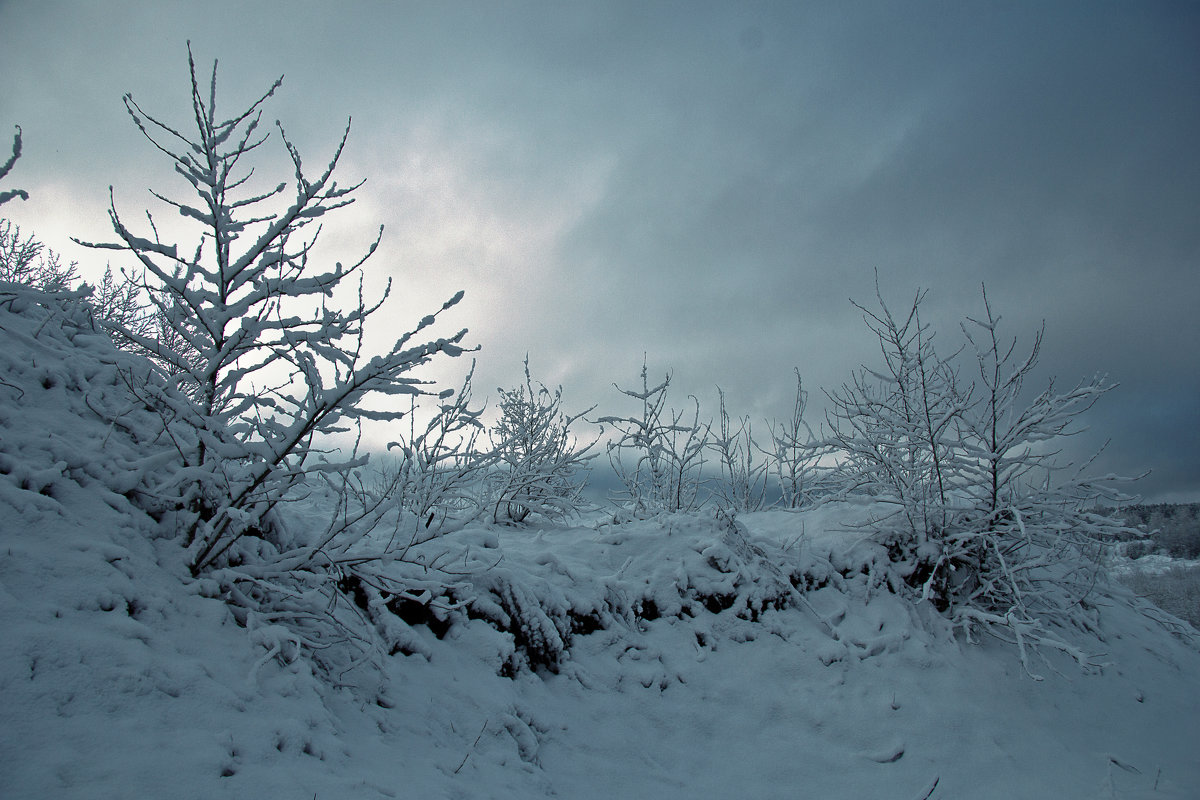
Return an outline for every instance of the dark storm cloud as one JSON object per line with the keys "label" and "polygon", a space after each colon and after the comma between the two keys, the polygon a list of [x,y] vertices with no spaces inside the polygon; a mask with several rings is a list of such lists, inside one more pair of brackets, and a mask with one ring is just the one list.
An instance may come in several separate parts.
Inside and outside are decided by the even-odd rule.
{"label": "dark storm cloud", "polygon": [[681,396],[696,391],[708,405],[719,382],[735,406],[755,415],[786,415],[796,364],[810,389],[837,384],[876,351],[849,299],[871,300],[876,268],[887,299],[901,306],[918,286],[929,288],[928,311],[949,347],[961,315],[977,311],[984,281],[1009,333],[1025,342],[1046,319],[1043,379],[1055,373],[1064,384],[1101,371],[1123,384],[1096,407],[1092,431],[1077,438],[1080,452],[1113,438],[1103,465],[1126,473],[1157,466],[1142,492],[1200,496],[1200,462],[1195,453],[1196,408],[1194,353],[1200,350],[1200,224],[1200,25],[1191,6],[1166,3],[726,3],[506,4],[128,3],[0,3],[0,125],[23,124],[27,154],[13,175],[35,198],[9,215],[48,235],[103,236],[107,184],[133,212],[147,202],[141,188],[171,180],[133,133],[118,101],[124,90],[186,122],[183,42],[190,38],[203,69],[218,56],[229,106],[252,98],[282,72],[288,78],[268,114],[283,120],[312,165],[321,164],[349,115],[355,118],[344,179],[369,178],[345,237],[353,245],[383,221],[390,230],[375,264],[421,303],[461,286],[469,292],[461,313],[480,343],[480,389],[514,381],[525,351],[546,381],[563,381],[576,406],[619,402],[610,382],[633,383],[645,351],[653,372],[674,368]]}
{"label": "dark storm cloud", "polygon": [[[646,347],[710,358],[708,372],[739,383],[744,403],[796,362],[826,384],[870,354],[846,295],[869,299],[871,269],[879,267],[889,299],[902,303],[914,286],[933,287],[929,299],[950,338],[957,318],[979,310],[979,284],[986,282],[1011,334],[1029,338],[1042,319],[1048,319],[1045,375],[1058,374],[1062,383],[1103,370],[1124,384],[1104,402],[1123,412],[1103,415],[1115,440],[1106,461],[1133,463],[1145,431],[1189,425],[1191,383],[1179,381],[1178,351],[1194,352],[1200,341],[1196,320],[1199,162],[1192,144],[1200,130],[1195,20],[1124,6],[1070,7],[909,7],[904,14],[862,15],[853,23],[821,30],[818,55],[791,52],[698,107],[679,104],[664,109],[673,133],[627,157],[613,182],[611,196],[569,244],[595,264],[594,276],[618,284],[610,305],[593,313],[625,319],[626,358]],[[1199,461],[1189,441],[1156,456],[1185,475],[1171,490],[1196,480]],[[806,76],[793,87],[774,79],[789,67]],[[1166,394],[1181,402],[1134,402]],[[606,336],[601,351],[611,354],[615,341]],[[1080,439],[1098,447],[1099,432]]]}

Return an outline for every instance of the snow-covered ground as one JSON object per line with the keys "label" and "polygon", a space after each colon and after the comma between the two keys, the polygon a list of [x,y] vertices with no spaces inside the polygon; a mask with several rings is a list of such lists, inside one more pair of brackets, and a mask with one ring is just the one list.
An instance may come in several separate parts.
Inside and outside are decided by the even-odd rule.
{"label": "snow-covered ground", "polygon": [[1141,557],[1137,559],[1121,558],[1114,559],[1110,571],[1118,577],[1136,573],[1151,575],[1160,575],[1177,568],[1194,569],[1200,566],[1200,560],[1179,559],[1160,553],[1152,553]]}
{"label": "snow-covered ground", "polygon": [[[0,291],[0,797],[6,798],[744,798],[1192,798],[1200,795],[1200,649],[1195,631],[1161,615],[1115,582],[1096,587],[1094,626],[1060,633],[1096,657],[1093,671],[1053,654],[1035,665],[1041,681],[1025,673],[1012,645],[987,637],[975,644],[953,639],[933,609],[907,602],[877,583],[874,544],[846,525],[865,510],[835,505],[804,513],[763,512],[728,521],[708,513],[618,524],[516,528],[475,526],[430,543],[424,552],[457,575],[438,615],[449,628],[411,627],[413,655],[388,657],[379,673],[359,669],[336,689],[312,674],[303,660],[281,664],[187,573],[180,546],[130,502],[131,480],[152,465],[121,375],[135,366],[66,307],[30,308]],[[293,527],[320,524],[320,502],[293,508]]]}

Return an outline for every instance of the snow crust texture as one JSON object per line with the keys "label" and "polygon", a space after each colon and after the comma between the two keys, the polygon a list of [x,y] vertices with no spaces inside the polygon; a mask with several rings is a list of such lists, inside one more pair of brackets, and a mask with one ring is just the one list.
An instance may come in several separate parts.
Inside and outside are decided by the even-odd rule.
{"label": "snow crust texture", "polygon": [[[851,524],[871,510],[847,506],[724,517],[702,512],[615,524],[602,519],[572,527],[473,526],[426,544],[420,556],[444,571],[386,603],[393,651],[376,673],[347,674],[337,687],[314,674],[302,659],[277,659],[287,628],[263,625],[248,632],[186,567],[182,549],[165,524],[146,515],[139,495],[169,446],[152,435],[161,429],[129,392],[129,373],[147,367],[98,334],[81,299],[0,286],[0,758],[0,798],[615,798],[1192,798],[1200,795],[1200,655],[1194,630],[1154,612],[1115,583],[1096,587],[1096,625],[1060,633],[1096,657],[1099,668],[1085,673],[1069,658],[1045,653],[1042,682],[1030,679],[1007,642],[956,640],[933,608],[892,591],[882,549]],[[289,528],[319,527],[323,509],[317,496],[290,509]]]}

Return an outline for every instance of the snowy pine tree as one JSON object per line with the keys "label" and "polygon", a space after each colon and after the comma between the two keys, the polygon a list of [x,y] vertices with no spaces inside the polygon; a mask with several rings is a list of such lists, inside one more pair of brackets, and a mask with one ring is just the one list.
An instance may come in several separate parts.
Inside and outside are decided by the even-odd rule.
{"label": "snowy pine tree", "polygon": [[354,454],[329,462],[317,442],[351,428],[364,419],[393,420],[403,411],[369,408],[365,401],[372,395],[395,399],[426,393],[424,383],[410,374],[438,354],[459,355],[465,330],[446,338],[417,341],[440,313],[460,301],[461,291],[397,340],[386,352],[369,358],[363,351],[363,326],[388,296],[372,304],[363,299],[361,275],[356,300],[347,304],[337,293],[376,250],[378,237],[355,262],[316,269],[313,252],[324,216],[351,203],[358,185],[341,186],[332,178],[349,134],[349,124],[327,166],[314,179],[306,176],[299,153],[278,122],[278,135],[294,167],[293,179],[262,192],[252,191],[247,163],[271,136],[260,128],[263,106],[281,86],[282,77],[246,109],[224,119],[216,113],[216,63],[208,87],[201,86],[189,45],[193,131],[188,134],[147,113],[127,94],[124,106],[138,129],[172,164],[194,192],[193,200],[177,200],[156,192],[156,197],[200,230],[192,250],[162,240],[150,214],[148,235],[136,234],[111,202],[109,213],[118,242],[86,245],[130,252],[144,271],[143,286],[165,327],[158,336],[118,320],[111,329],[151,355],[171,377],[161,389],[146,390],[146,400],[155,405],[178,452],[180,466],[158,486],[161,497],[180,513],[193,574],[219,564],[244,536],[269,533],[271,512],[309,473],[344,475],[366,460]]}

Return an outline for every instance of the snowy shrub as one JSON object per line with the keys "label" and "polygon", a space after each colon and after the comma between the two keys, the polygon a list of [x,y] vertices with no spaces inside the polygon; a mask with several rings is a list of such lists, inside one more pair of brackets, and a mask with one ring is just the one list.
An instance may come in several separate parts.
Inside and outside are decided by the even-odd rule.
{"label": "snowy shrub", "polygon": [[791,417],[781,422],[768,422],[769,449],[759,448],[766,457],[777,480],[780,493],[780,504],[787,509],[798,509],[806,503],[816,476],[816,464],[820,449],[814,434],[804,418],[808,400],[807,392],[803,388],[800,372],[796,369],[796,390]]}
{"label": "snowy shrub", "polygon": [[865,495],[893,510],[871,522],[904,581],[968,633],[981,626],[1016,642],[1027,668],[1028,646],[1044,645],[1067,651],[1081,661],[1086,659],[1047,626],[1087,623],[1087,596],[1098,578],[1100,549],[1127,531],[1124,522],[1100,511],[1100,504],[1120,499],[1112,477],[1088,478],[1085,468],[1057,463],[1051,443],[1071,433],[1077,418],[1113,387],[1102,379],[1087,380],[1062,393],[1052,383],[1029,402],[1021,400],[1024,382],[1038,361],[1040,331],[1026,357],[1014,360],[1016,342],[1003,342],[997,333],[998,321],[984,295],[984,317],[962,324],[978,376],[968,381],[961,376],[957,356],[943,357],[934,349],[932,329],[920,317],[920,291],[903,316],[894,316],[880,295],[878,312],[859,307],[882,347],[885,366],[877,370],[863,368],[850,383],[830,395],[828,444],[840,459],[833,476],[842,496]]}
{"label": "snowy shrub", "polygon": [[721,473],[716,492],[718,502],[721,508],[735,512],[760,510],[765,503],[767,471],[767,463],[756,459],[756,451],[761,451],[754,440],[749,416],[740,418],[734,423],[731,419],[726,407],[724,392],[718,387],[719,402],[718,429],[712,436],[710,445],[716,453]]}
{"label": "snowy shrub", "polygon": [[627,390],[613,384],[620,393],[641,403],[640,416],[621,417],[609,416],[598,418],[597,423],[612,425],[620,435],[607,446],[609,460],[624,488],[619,497],[637,517],[694,510],[704,502],[699,497],[710,426],[699,421],[699,401],[692,395],[693,408],[691,414],[666,408],[666,395],[672,378],[669,373],[660,384],[650,388],[645,361],[641,371],[642,390]]}
{"label": "snowy shrub", "polygon": [[953,478],[950,461],[954,423],[970,402],[957,389],[957,376],[950,363],[939,358],[934,350],[931,330],[919,318],[919,304],[924,294],[919,293],[904,318],[896,318],[880,297],[879,313],[855,304],[863,313],[867,326],[879,339],[885,363],[879,371],[861,367],[851,382],[828,394],[830,408],[826,418],[830,429],[829,445],[837,454],[840,466],[834,474],[840,494],[846,496],[864,493],[895,508],[894,531],[918,547],[947,528],[955,511],[949,502]]}
{"label": "snowy shrub", "polygon": [[[46,292],[75,291],[80,280],[77,261],[63,265],[60,254],[48,248],[31,234],[23,237],[19,226],[0,218],[0,281],[23,284]],[[152,336],[161,326],[160,316],[150,312],[139,288],[133,281],[116,277],[110,267],[106,269],[101,282],[96,287],[87,287],[85,293],[95,318],[105,323],[116,344],[124,349],[146,354],[134,341],[117,333],[116,329],[129,329],[142,336]]]}
{"label": "snowy shrub", "polygon": [[1128,542],[1123,549],[1123,555],[1132,560],[1136,560],[1154,552],[1155,548],[1154,542],[1149,539]]}
{"label": "snowy shrub", "polygon": [[542,384],[535,384],[531,377],[527,356],[524,363],[525,383],[513,389],[498,388],[500,418],[491,431],[497,466],[493,481],[494,486],[493,521],[522,522],[531,512],[549,518],[561,518],[575,513],[589,504],[580,496],[586,482],[586,471],[595,441],[581,445],[570,430],[571,426],[595,407],[573,415],[564,414],[561,405],[561,386],[552,392]]}
{"label": "snowy shrub", "polygon": [[24,284],[48,292],[73,289],[79,278],[77,262],[63,265],[59,254],[47,248],[31,234],[23,238],[19,227],[4,219],[0,219],[0,281]]}
{"label": "snowy shrub", "polygon": [[[153,353],[138,345],[137,341],[120,333],[121,329],[133,331],[138,339],[162,339],[173,335],[164,315],[154,310],[136,282],[114,273],[110,265],[98,285],[88,287],[93,316],[102,321],[117,345],[123,349],[153,357]],[[48,248],[33,235],[22,236],[21,229],[7,220],[0,218],[0,280],[27,285],[47,292],[76,290],[80,281],[77,261],[64,265],[60,254]],[[159,365],[170,371],[170,364],[164,362]]]}
{"label": "snowy shrub", "polygon": [[136,344],[134,340],[120,334],[119,330],[130,330],[139,338],[160,338],[169,335],[169,329],[163,316],[155,311],[145,298],[137,283],[123,276],[119,277],[107,266],[101,281],[92,291],[91,302],[97,316],[106,323],[106,327],[116,344],[121,348],[152,357]]}
{"label": "snowy shrub", "polygon": [[[0,180],[4,179],[12,169],[16,161],[21,157],[22,145],[21,127],[17,126],[13,141],[12,154],[0,167]],[[15,198],[28,200],[28,193],[20,189],[0,191],[0,205]]]}
{"label": "snowy shrub", "polygon": [[[216,114],[216,64],[207,91],[202,91],[189,48],[194,131],[189,135],[144,112],[128,94],[124,106],[141,133],[166,156],[195,193],[198,203],[154,195],[200,230],[191,251],[163,241],[149,214],[149,237],[134,233],[111,203],[109,213],[118,243],[88,245],[130,252],[144,271],[142,285],[166,327],[166,335],[152,336],[120,321],[111,323],[115,333],[145,349],[171,376],[164,386],[145,393],[162,418],[175,447],[180,468],[157,488],[179,513],[193,575],[220,564],[243,537],[270,533],[272,512],[308,475],[343,476],[365,461],[353,452],[340,461],[329,461],[314,442],[351,429],[363,419],[388,420],[402,416],[400,410],[367,408],[368,396],[394,398],[425,393],[423,383],[409,374],[437,354],[458,355],[463,334],[419,343],[411,341],[436,321],[437,313],[423,319],[383,354],[368,358],[362,350],[363,325],[384,301],[369,304],[363,299],[360,279],[357,299],[348,303],[336,292],[376,250],[378,238],[356,262],[315,271],[310,260],[321,229],[308,226],[352,202],[356,186],[342,187],[332,178],[350,130],[348,126],[328,165],[315,179],[305,176],[300,155],[277,122],[278,134],[295,168],[290,198],[287,181],[262,191],[252,190],[247,162],[271,136],[259,129],[263,105],[280,88],[282,77],[248,108],[223,121]],[[458,302],[461,292],[442,306],[443,311]]]}
{"label": "snowy shrub", "polygon": [[[494,567],[463,574],[463,584],[454,589],[468,618],[482,620],[511,638],[512,647],[502,652],[501,674],[512,675],[528,670],[556,673],[571,662],[569,654],[582,638],[606,630],[624,637],[662,620],[665,624],[717,615],[754,622],[770,612],[788,607],[800,597],[795,587],[804,584],[807,575],[829,567],[825,558],[778,547],[777,543],[754,534],[740,521],[720,511],[717,515],[698,513],[666,514],[640,524],[605,525],[593,531],[560,529],[543,531],[536,539],[505,537],[505,558],[497,558]],[[712,633],[710,622],[700,622],[696,629]]]}
{"label": "snowy shrub", "polygon": [[418,422],[416,398],[412,399],[407,419],[407,430],[387,446],[397,459],[380,469],[381,488],[375,493],[392,498],[411,528],[408,541],[414,545],[440,534],[458,529],[482,516],[488,504],[486,476],[497,460],[495,451],[484,446],[485,427],[480,418],[484,408],[470,409],[474,363],[458,392],[443,396],[434,414],[423,425]]}

